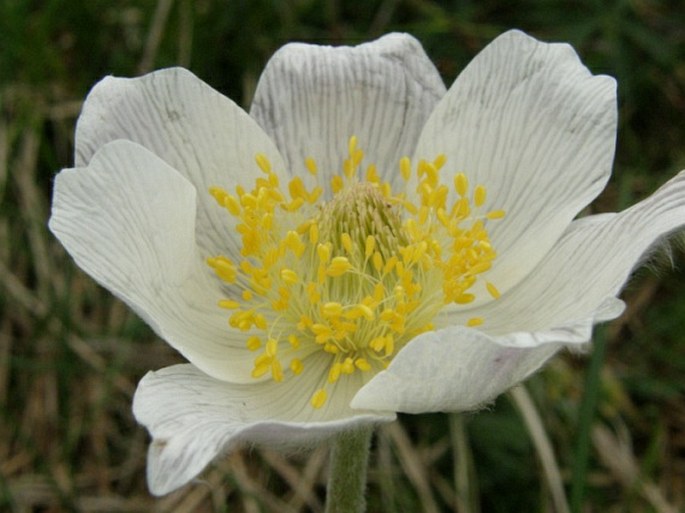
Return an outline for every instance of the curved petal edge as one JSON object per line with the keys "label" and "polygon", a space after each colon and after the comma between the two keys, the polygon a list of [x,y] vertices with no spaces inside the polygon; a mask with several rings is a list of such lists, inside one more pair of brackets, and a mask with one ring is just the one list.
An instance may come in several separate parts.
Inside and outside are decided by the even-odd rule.
{"label": "curved petal edge", "polygon": [[153,438],[148,454],[148,484],[152,493],[159,496],[168,493],[192,480],[215,458],[243,446],[255,444],[285,450],[309,448],[338,432],[363,424],[375,424],[395,420],[395,413],[364,411],[356,413],[350,410],[338,412],[315,410],[306,401],[304,408],[293,404],[293,398],[302,397],[301,384],[294,380],[287,380],[282,383],[268,382],[249,385],[236,385],[213,379],[191,365],[185,364],[165,368],[145,375],[139,384],[134,397],[133,412],[138,422],[146,426]]}

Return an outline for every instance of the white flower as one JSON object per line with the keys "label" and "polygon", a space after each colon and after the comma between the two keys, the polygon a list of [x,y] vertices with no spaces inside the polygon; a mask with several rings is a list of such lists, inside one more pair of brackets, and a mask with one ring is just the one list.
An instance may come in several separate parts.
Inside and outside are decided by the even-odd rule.
{"label": "white flower", "polygon": [[246,442],[279,445],[305,444],[356,424],[391,421],[396,413],[475,409],[531,374],[559,349],[588,342],[594,323],[617,317],[624,307],[617,295],[635,265],[656,240],[685,224],[685,175],[678,175],[649,198],[624,212],[573,219],[605,187],[612,165],[617,117],[614,79],[590,74],[569,45],[541,43],[515,30],[498,37],[473,60],[447,92],[416,39],[397,33],[351,49],[289,44],[276,53],[261,76],[250,115],[183,69],[167,69],[134,79],[106,78],[87,97],[76,131],[76,164],[57,175],[50,227],[81,268],[123,300],[190,362],[145,375],[134,399],[134,415],[152,434],[148,471],[150,490],[162,495],[193,479],[215,456]]}

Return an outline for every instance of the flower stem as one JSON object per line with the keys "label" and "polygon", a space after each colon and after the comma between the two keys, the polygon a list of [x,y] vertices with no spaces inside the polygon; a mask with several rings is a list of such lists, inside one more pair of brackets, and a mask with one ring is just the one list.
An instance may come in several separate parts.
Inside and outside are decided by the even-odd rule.
{"label": "flower stem", "polygon": [[363,513],[366,508],[365,493],[370,444],[373,428],[367,426],[340,433],[335,439],[332,449],[327,490],[326,513]]}
{"label": "flower stem", "polygon": [[586,373],[583,397],[580,407],[576,445],[571,478],[570,508],[573,513],[579,513],[584,510],[584,505],[588,476],[588,467],[590,459],[592,426],[596,417],[596,411],[601,385],[601,371],[605,359],[607,342],[605,328],[600,327],[596,332],[593,338],[593,350],[589,367]]}

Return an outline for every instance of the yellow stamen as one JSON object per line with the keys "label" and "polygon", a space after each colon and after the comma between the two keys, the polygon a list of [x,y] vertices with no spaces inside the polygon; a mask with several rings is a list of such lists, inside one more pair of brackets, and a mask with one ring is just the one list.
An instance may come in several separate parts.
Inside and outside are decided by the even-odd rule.
{"label": "yellow stamen", "polygon": [[484,186],[478,184],[474,190],[474,199],[473,199],[475,207],[479,207],[484,204],[486,197],[486,190]]}
{"label": "yellow stamen", "polygon": [[296,358],[292,360],[291,359],[290,368],[295,375],[299,375],[303,370],[304,366],[301,360],[297,358]]}
{"label": "yellow stamen", "polygon": [[468,320],[466,324],[469,327],[474,327],[482,325],[484,323],[484,319],[480,317],[473,317]]}
{"label": "yellow stamen", "polygon": [[254,336],[250,336],[247,341],[246,346],[250,351],[255,351],[261,347],[261,342],[259,338],[260,337]]}
{"label": "yellow stamen", "polygon": [[495,210],[487,213],[486,213],[485,217],[490,220],[494,220],[503,218],[505,216],[505,212],[502,210]]}
{"label": "yellow stamen", "polygon": [[486,282],[486,286],[487,290],[494,299],[498,299],[501,295],[499,291],[494,284],[490,283],[491,282]]}
{"label": "yellow stamen", "polygon": [[271,171],[271,164],[266,155],[260,153],[255,156],[255,160],[258,166],[264,173],[269,174]]}
{"label": "yellow stamen", "polygon": [[327,392],[323,389],[318,389],[313,395],[311,399],[311,405],[316,409],[320,409],[324,404],[327,398]]}
{"label": "yellow stamen", "polygon": [[[320,367],[308,363],[313,355],[327,363],[321,383],[306,392],[313,408],[322,408],[338,383],[357,373],[375,373],[387,367],[392,358],[416,335],[433,329],[436,316],[445,305],[470,305],[476,301],[476,285],[493,266],[497,255],[488,234],[489,223],[505,216],[503,210],[485,208],[487,193],[485,185],[470,186],[466,174],[451,169],[445,154],[414,160],[404,157],[399,161],[400,190],[395,190],[396,180],[384,181],[383,170],[366,161],[355,135],[348,140],[346,158],[325,192],[313,157],[304,158],[304,176],[295,176],[282,186],[266,154],[255,154],[255,161],[262,174],[254,180],[254,187],[248,190],[247,184],[237,185],[233,194],[218,186],[208,189],[218,206],[229,213],[240,244],[235,257],[211,256],[205,261],[226,289],[228,298],[219,300],[219,307],[227,309],[230,328],[245,333],[245,349],[254,352],[252,377],[279,382]],[[487,293],[496,300],[501,294],[493,283],[484,281]],[[478,327],[484,320],[474,315],[465,324]]]}
{"label": "yellow stamen", "polygon": [[226,309],[236,309],[240,307],[241,303],[237,301],[233,300],[220,300],[218,303],[219,307]]}
{"label": "yellow stamen", "polygon": [[318,168],[317,165],[315,161],[312,157],[307,157],[305,160],[305,165],[310,174],[316,176],[318,172]]}

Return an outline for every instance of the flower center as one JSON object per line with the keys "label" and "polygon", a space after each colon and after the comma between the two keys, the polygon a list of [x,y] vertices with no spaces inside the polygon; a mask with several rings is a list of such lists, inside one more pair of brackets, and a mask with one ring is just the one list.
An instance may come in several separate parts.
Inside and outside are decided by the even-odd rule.
{"label": "flower center", "polygon": [[[455,174],[452,190],[439,179],[446,157],[440,154],[431,162],[420,160],[413,171],[408,157],[400,159],[399,170],[405,190],[394,193],[389,182],[381,181],[373,164],[362,174],[363,153],[352,136],[342,174],[332,177],[328,202],[320,200],[323,193],[316,164],[311,158],[304,162],[310,176],[290,179],[286,196],[266,156],[258,154],[255,161],[266,177],[259,177],[250,193],[238,185],[234,195],[219,187],[212,187],[209,192],[236,220],[236,230],[242,242],[240,259],[234,261],[223,255],[207,258],[207,263],[226,285],[227,298],[220,301],[218,306],[230,310],[229,325],[246,333],[246,347],[255,353],[253,378],[268,376],[281,382],[289,372],[297,376],[305,370],[308,356],[322,352],[328,356],[327,381],[310,396],[313,408],[320,408],[340,378],[359,372],[371,376],[388,365],[393,356],[416,335],[433,328],[432,319],[446,304],[469,304],[476,298],[471,288],[497,257],[489,239],[485,222],[505,216],[502,210],[481,211],[486,201],[486,187],[477,184],[471,191],[465,174]],[[494,284],[484,283],[492,298],[500,296]],[[408,182],[416,183],[416,195],[409,196],[406,191]],[[484,319],[475,317],[466,322],[472,327],[481,324]],[[313,184],[308,190],[305,180]]]}

